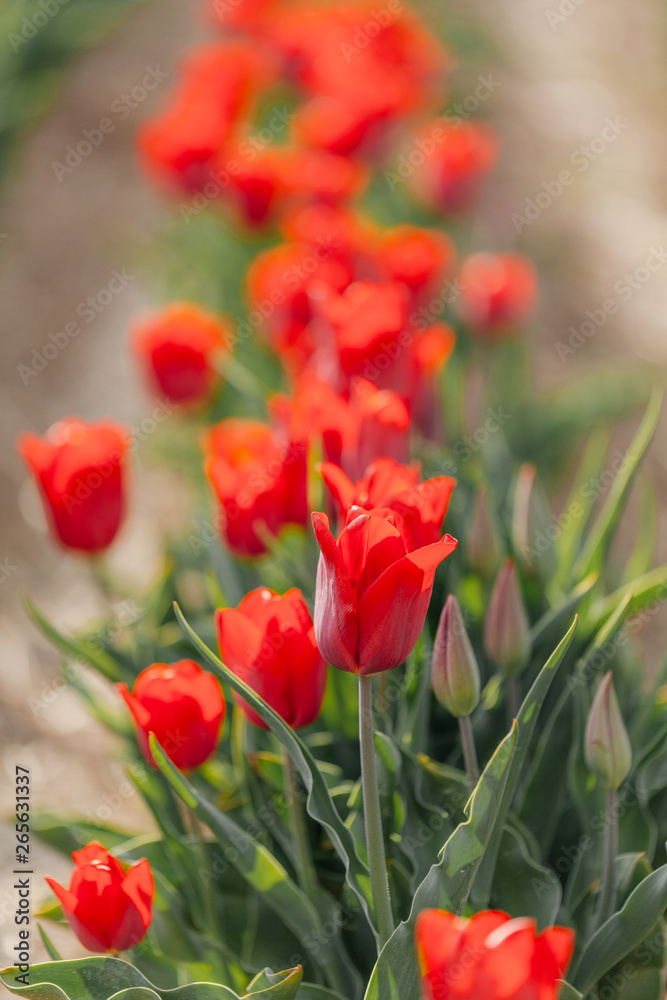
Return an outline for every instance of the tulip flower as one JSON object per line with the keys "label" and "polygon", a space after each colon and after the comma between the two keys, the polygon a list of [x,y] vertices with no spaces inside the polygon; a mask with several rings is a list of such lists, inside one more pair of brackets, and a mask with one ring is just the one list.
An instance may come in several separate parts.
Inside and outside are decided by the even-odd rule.
{"label": "tulip flower", "polygon": [[171,402],[193,404],[208,401],[221,379],[219,371],[221,361],[228,354],[231,341],[231,331],[227,325],[194,304],[186,302],[173,302],[152,316],[138,323],[133,332],[133,346],[157,387]]}
{"label": "tulip flower", "polygon": [[534,266],[528,259],[518,254],[503,254],[479,253],[471,256],[462,265],[459,275],[459,283],[461,288],[460,311],[475,331],[485,336],[496,337],[514,329],[528,318],[534,310],[537,296],[537,279]]}
{"label": "tulip flower", "polygon": [[618,789],[627,776],[632,766],[632,750],[613,684],[613,674],[608,672],[597,690],[587,721],[585,741],[586,760],[589,768],[605,787]]}
{"label": "tulip flower", "polygon": [[409,290],[415,305],[430,292],[436,293],[450,270],[454,257],[454,245],[447,235],[437,230],[431,230],[412,225],[400,225],[386,230],[379,235],[373,248],[373,257],[385,281],[401,283]]}
{"label": "tulip flower", "polygon": [[574,931],[565,927],[550,927],[538,934],[534,919],[513,917],[498,911],[482,911],[467,919],[442,910],[421,911],[416,922],[416,944],[425,1000],[556,1000],[574,949]]}
{"label": "tulip flower", "polygon": [[415,645],[423,627],[438,565],[456,548],[457,541],[448,535],[434,543],[409,551],[400,528],[400,517],[393,513],[373,511],[367,513],[353,507],[348,513],[346,525],[337,541],[332,535],[326,515],[318,512],[312,515],[314,530],[321,552],[318,568],[314,618],[317,641],[323,655],[334,667],[365,676],[392,669],[402,663]]}
{"label": "tulip flower", "polygon": [[136,947],[144,938],[151,923],[154,892],[154,882],[149,862],[144,859],[134,864],[126,871],[117,859],[98,842],[94,841],[82,849],[74,852],[72,856],[76,866],[67,889],[50,877],[45,879],[57,897],[70,927],[85,948],[94,952],[120,952]]}
{"label": "tulip flower", "polygon": [[410,412],[404,401],[394,391],[378,389],[373,383],[360,378],[354,380],[350,402],[354,431],[342,453],[341,464],[348,474],[356,478],[362,475],[365,469],[378,457],[387,456],[399,463],[405,463],[408,457],[411,422]]}
{"label": "tulip flower", "polygon": [[232,550],[239,555],[254,556],[267,552],[266,534],[277,536],[286,524],[306,525],[308,512],[307,495],[307,441],[284,438],[281,430],[253,420],[230,418],[212,428],[206,440],[206,472],[221,505],[221,532]]}
{"label": "tulip flower", "polygon": [[439,209],[444,212],[457,212],[467,209],[476,197],[482,183],[495,167],[498,154],[498,141],[496,135],[488,125],[478,121],[447,122],[441,118],[429,120],[419,131],[415,140],[418,148],[424,152],[422,163],[413,170],[408,181],[411,194],[429,207]]}
{"label": "tulip flower", "polygon": [[355,506],[368,511],[379,508],[396,513],[400,518],[398,524],[409,551],[437,542],[440,537],[440,530],[457,480],[444,475],[420,483],[420,464],[402,465],[390,458],[379,458],[368,466],[362,478],[354,484],[342,469],[333,463],[327,461],[321,465],[322,476],[336,503],[343,520],[350,507]]}
{"label": "tulip flower", "polygon": [[149,746],[149,733],[153,733],[167,756],[180,769],[186,771],[196,769],[208,760],[216,751],[226,709],[225,703],[220,686],[215,678],[194,661],[183,660],[172,664],[156,663],[139,673],[131,693],[126,684],[116,684],[117,689],[128,706],[136,725],[138,741],[143,754],[152,767],[157,767]]}
{"label": "tulip flower", "polygon": [[485,487],[480,487],[475,497],[468,537],[467,554],[470,565],[486,580],[493,578],[497,572],[502,555],[502,545],[496,525],[489,506],[488,491]]}
{"label": "tulip flower", "polygon": [[454,595],[449,595],[442,612],[434,643],[432,665],[432,681],[434,693],[442,705],[456,717],[469,717],[478,704],[480,696],[480,677],[476,658],[469,639],[459,605]]}
{"label": "tulip flower", "polygon": [[93,554],[107,549],[115,538],[124,518],[126,502],[126,477],[125,462],[129,444],[129,432],[121,425],[104,420],[89,424],[78,418],[71,417],[54,424],[43,439],[30,433],[19,437],[18,450],[35,478],[41,494],[47,519],[54,535],[64,547]]}
{"label": "tulip flower", "polygon": [[515,562],[508,558],[502,566],[491,595],[484,626],[484,644],[488,655],[508,677],[516,677],[526,665],[530,652],[529,623],[522,596]]}
{"label": "tulip flower", "polygon": [[[317,645],[311,616],[302,594],[298,589],[291,589],[282,596],[265,587],[259,587],[244,597],[238,607],[218,610],[215,617],[221,657],[229,668],[263,698],[292,728],[297,729],[310,725],[320,716],[328,669]],[[236,701],[250,722],[260,728],[269,728],[243,699],[235,695]]]}

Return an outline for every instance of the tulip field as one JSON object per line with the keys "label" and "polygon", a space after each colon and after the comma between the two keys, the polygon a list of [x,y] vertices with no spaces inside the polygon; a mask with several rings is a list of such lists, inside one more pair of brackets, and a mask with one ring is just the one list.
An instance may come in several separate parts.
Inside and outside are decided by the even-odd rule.
{"label": "tulip field", "polygon": [[[16,768],[15,877],[31,876],[32,911],[18,903],[15,965],[0,974],[7,991],[36,1000],[634,1000],[665,1000],[667,960],[667,667],[648,671],[635,638],[667,597],[667,566],[656,565],[656,524],[644,502],[652,485],[645,461],[661,415],[659,385],[601,396],[586,385],[537,391],[532,358],[541,268],[514,242],[490,248],[470,240],[469,224],[503,151],[480,76],[474,113],[448,101],[458,59],[429,14],[394,0],[208,0],[200,14],[206,37],[192,47],[136,136],[136,170],[174,215],[152,309],[137,313],[127,332],[127,350],[153,402],[151,438],[145,446],[111,413],[90,421],[68,412],[41,434],[23,432],[15,443],[48,523],[49,542],[85,564],[108,598],[109,620],[77,631],[62,630],[28,594],[26,614],[56,650],[85,708],[112,734],[129,781],[152,819],[145,829],[42,809],[25,768]],[[190,529],[164,534],[164,573],[141,594],[139,614],[118,626],[112,608],[132,596],[107,561],[136,503],[138,461],[163,465],[183,479]],[[32,861],[38,842],[68,858],[69,880],[60,881]],[[615,423],[630,429],[620,452],[609,444]],[[210,295],[192,295],[193,274]],[[38,940],[50,961],[31,959]]]}

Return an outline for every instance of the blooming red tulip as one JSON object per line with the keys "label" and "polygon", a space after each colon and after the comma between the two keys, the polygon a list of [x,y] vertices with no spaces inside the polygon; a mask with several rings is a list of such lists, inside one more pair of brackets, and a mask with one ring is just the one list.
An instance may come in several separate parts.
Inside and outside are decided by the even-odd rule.
{"label": "blooming red tulip", "polygon": [[[291,589],[282,596],[265,587],[259,587],[248,594],[235,609],[221,609],[215,613],[221,657],[229,668],[255,691],[294,729],[311,725],[320,715],[326,682],[327,668],[317,646],[312,620],[302,594],[298,589]],[[242,698],[235,696],[237,702],[251,723],[261,728],[268,728],[264,722]]]}
{"label": "blooming red tulip", "polygon": [[400,517],[393,513],[374,511],[366,514],[353,507],[348,513],[347,524],[337,541],[331,533],[328,518],[323,513],[312,513],[313,525],[321,553],[318,567],[314,618],[317,641],[323,655],[334,667],[363,675],[369,675],[394,668],[404,661],[416,643],[424,625],[437,567],[456,547],[457,541],[447,534],[439,541],[409,552],[400,528]]}
{"label": "blooming red tulip", "polygon": [[527,918],[511,918],[508,914],[497,911],[482,911],[468,919],[440,910],[425,910],[420,913],[416,925],[416,942],[425,1000],[556,1000],[560,989],[558,981],[564,977],[574,949],[574,931],[565,927],[551,927],[538,934],[534,920]]}
{"label": "blooming red tulip", "polygon": [[430,290],[434,291],[445,278],[451,267],[454,256],[454,246],[449,237],[444,233],[406,224],[387,229],[378,238],[374,248],[374,257],[385,280],[404,284],[414,298],[418,298]]}
{"label": "blooming red tulip", "polygon": [[220,686],[213,675],[205,671],[195,661],[183,660],[172,664],[156,663],[141,672],[137,678],[132,693],[125,684],[118,684],[117,688],[131,712],[137,727],[137,737],[143,754],[152,766],[156,766],[149,744],[149,733],[153,733],[167,756],[179,769],[187,771],[199,767],[215,753],[225,715],[226,707]]}
{"label": "blooming red tulip", "polygon": [[54,424],[43,439],[29,433],[19,437],[18,450],[37,481],[48,520],[54,534],[66,548],[92,553],[101,552],[112,543],[123,521],[126,503],[125,461],[129,445],[129,431],[120,425],[104,420],[89,424],[78,418],[71,417]]}
{"label": "blooming red tulip", "polygon": [[125,871],[119,861],[97,842],[93,841],[82,849],[74,852],[72,856],[76,866],[67,889],[51,878],[46,877],[47,882],[57,897],[70,927],[84,947],[93,952],[121,952],[137,946],[144,938],[151,922],[154,891],[154,883],[149,861],[141,860]]}
{"label": "blooming red tulip", "polygon": [[410,413],[404,401],[393,391],[379,389],[369,381],[355,378],[352,389],[350,403],[354,424],[355,434],[347,448],[343,447],[342,466],[349,475],[355,478],[361,476],[370,463],[380,456],[387,456],[400,463],[407,461],[409,450],[409,441],[411,422]]}
{"label": "blooming red tulip", "polygon": [[400,464],[391,458],[379,458],[368,466],[362,479],[353,483],[342,469],[330,462],[323,463],[321,468],[322,476],[332,495],[343,518],[352,505],[368,511],[382,509],[399,515],[400,520],[397,524],[410,551],[435,543],[440,539],[440,531],[456,481],[453,477],[441,476],[420,483],[420,466],[417,462],[409,466]]}
{"label": "blooming red tulip", "polygon": [[456,212],[467,208],[475,197],[482,181],[494,168],[498,153],[498,143],[495,133],[484,123],[472,121],[449,122],[445,119],[439,118],[430,121],[421,128],[416,139],[417,148],[424,150],[423,161],[411,174],[409,184],[414,196],[431,207],[438,208],[446,212]]}
{"label": "blooming red tulip", "polygon": [[231,344],[231,329],[216,317],[194,304],[186,302],[173,302],[152,316],[138,323],[133,331],[133,346],[161,392],[174,403],[199,403],[209,399],[220,380],[219,367]]}
{"label": "blooming red tulip", "polygon": [[503,254],[479,253],[471,256],[463,263],[459,275],[459,282],[461,289],[461,312],[475,330],[482,334],[495,336],[520,324],[528,318],[534,309],[537,295],[537,280],[534,266],[528,259],[518,254]]}
{"label": "blooming red tulip", "polygon": [[258,421],[230,418],[211,428],[206,441],[206,472],[221,505],[221,531],[231,549],[240,555],[253,556],[267,552],[266,533],[277,536],[286,524],[306,525],[308,515],[307,486],[307,442],[286,437],[280,430]]}

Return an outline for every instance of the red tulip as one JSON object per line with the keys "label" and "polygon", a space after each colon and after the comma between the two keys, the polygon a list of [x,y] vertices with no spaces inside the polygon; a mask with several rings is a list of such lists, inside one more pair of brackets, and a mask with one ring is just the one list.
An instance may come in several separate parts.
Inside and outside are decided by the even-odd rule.
{"label": "red tulip", "polygon": [[153,733],[167,756],[179,769],[187,771],[199,767],[216,752],[226,708],[221,689],[215,677],[190,660],[183,660],[172,664],[156,663],[142,671],[136,679],[132,693],[124,683],[116,685],[134,718],[140,748],[151,766],[156,766],[149,744],[149,733]]}
{"label": "red tulip", "polygon": [[45,879],[57,897],[70,927],[84,947],[93,952],[121,952],[137,946],[144,938],[151,922],[154,891],[154,883],[149,861],[141,860],[125,871],[118,860],[94,840],[82,849],[74,852],[72,856],[76,866],[67,889],[51,878]]}
{"label": "red tulip", "polygon": [[424,991],[425,1000],[544,1000],[556,1000],[559,990],[558,980],[564,977],[574,949],[574,931],[564,927],[550,927],[538,935],[534,919],[515,918],[498,911],[483,911],[468,919],[440,910],[425,910],[420,913],[416,926],[416,941]]}
{"label": "red tulip", "polygon": [[456,547],[457,541],[447,534],[439,541],[409,552],[400,528],[400,517],[393,513],[372,511],[368,514],[351,507],[346,525],[337,542],[330,531],[328,518],[319,512],[312,515],[313,525],[321,553],[318,568],[314,618],[317,641],[323,656],[335,667],[365,676],[394,668],[404,661],[416,643],[424,625],[437,567]]}
{"label": "red tulip", "polygon": [[374,257],[385,280],[404,284],[415,298],[437,287],[445,278],[452,265],[454,257],[454,246],[449,237],[444,233],[406,224],[387,229],[379,236],[374,249]]}
{"label": "red tulip", "polygon": [[[312,620],[302,594],[298,589],[291,589],[282,596],[263,586],[247,594],[237,609],[219,609],[215,615],[221,656],[229,668],[263,698],[292,728],[297,729],[310,725],[320,715],[327,675],[327,668],[317,646]],[[251,723],[261,728],[269,728],[243,699],[235,696],[237,702]]]}
{"label": "red tulip", "polygon": [[113,541],[121,525],[125,511],[125,460],[129,445],[129,431],[110,420],[87,424],[82,419],[71,417],[54,424],[43,439],[31,434],[20,435],[18,450],[36,479],[53,533],[66,548],[95,553],[106,549]]}
{"label": "red tulip", "polygon": [[363,379],[354,379],[350,402],[355,434],[347,448],[343,447],[342,466],[350,476],[357,477],[378,457],[387,456],[402,464],[408,459],[411,419],[407,404],[392,390],[381,390],[371,383]]}
{"label": "red tulip", "polygon": [[520,324],[528,318],[534,309],[537,295],[537,279],[534,266],[528,259],[518,254],[503,254],[479,253],[471,256],[462,265],[459,276],[461,291],[461,302],[460,311],[477,332],[488,335],[497,335]]}
{"label": "red tulip", "polygon": [[254,556],[266,552],[266,532],[276,537],[286,524],[306,525],[308,513],[307,490],[307,443],[281,434],[279,429],[257,421],[230,417],[212,428],[206,440],[206,472],[222,507],[221,531],[231,549],[240,555]]}
{"label": "red tulip", "polygon": [[322,463],[321,472],[343,518],[352,505],[368,512],[378,508],[400,515],[397,524],[409,551],[437,542],[440,537],[440,530],[457,480],[443,475],[420,483],[420,467],[418,462],[409,466],[400,464],[391,458],[379,458],[368,466],[362,478],[354,484],[342,469],[330,462]]}
{"label": "red tulip", "polygon": [[133,346],[161,392],[174,403],[199,403],[209,399],[220,380],[219,367],[231,344],[231,329],[216,317],[194,304],[186,302],[173,302],[136,326],[133,335]]}
{"label": "red tulip", "polygon": [[415,197],[430,206],[446,212],[456,212],[467,208],[474,199],[483,180],[494,168],[498,153],[498,142],[495,134],[485,123],[470,121],[455,122],[440,118],[429,121],[418,133],[412,153],[421,156],[421,161],[410,175],[409,186]]}

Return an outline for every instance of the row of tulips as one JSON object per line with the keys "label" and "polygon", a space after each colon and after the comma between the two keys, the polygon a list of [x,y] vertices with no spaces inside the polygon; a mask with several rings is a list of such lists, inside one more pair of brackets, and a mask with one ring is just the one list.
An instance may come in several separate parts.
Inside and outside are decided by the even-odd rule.
{"label": "row of tulips", "polygon": [[[452,57],[413,11],[392,0],[380,11],[364,0],[210,0],[203,13],[214,38],[188,54],[167,108],[140,128],[138,148],[143,169],[178,206],[185,225],[205,210],[241,236],[215,268],[227,268],[263,240],[244,272],[245,323],[181,297],[133,323],[131,346],[149,384],[176,412],[164,433],[171,439],[196,427],[200,454],[223,546],[194,563],[175,545],[173,569],[149,604],[162,607],[165,593],[187,594],[194,575],[207,596],[194,604],[201,630],[217,639],[220,659],[192,632],[197,661],[172,631],[173,613],[157,613],[129,648],[62,637],[33,609],[35,619],[69,656],[75,650],[117,684],[149,771],[137,782],[160,830],[156,841],[79,842],[69,889],[48,878],[68,923],[85,949],[114,956],[132,949],[137,967],[159,974],[174,1000],[215,1000],[255,994],[291,1000],[579,1000],[591,990],[602,999],[615,963],[659,931],[667,894],[663,867],[647,874],[656,851],[664,722],[651,703],[637,708],[632,748],[610,671],[585,672],[631,613],[659,594],[662,575],[633,582],[631,591],[608,595],[605,557],[636,467],[656,425],[651,409],[610,493],[610,503],[585,541],[586,517],[558,552],[558,570],[527,556],[541,512],[536,468],[520,465],[512,532],[503,531],[502,481],[519,461],[505,441],[489,474],[482,456],[457,490],[444,450],[446,394],[458,395],[466,360],[510,357],[536,307],[536,273],[518,252],[459,254],[444,226],[474,205],[498,157],[499,139],[489,124],[442,110]],[[114,544],[129,507],[130,431],[111,421],[85,422],[72,416],[18,446],[36,481],[53,535],[68,550],[98,556]],[[126,962],[108,959],[40,966],[39,979],[70,999],[107,1000],[123,988],[165,996]],[[596,807],[604,812],[604,841],[575,867],[566,900],[550,862],[557,839],[594,825]],[[390,194],[399,183],[435,224],[377,222],[370,207],[381,172]],[[586,632],[566,682],[551,683],[573,640],[574,625],[540,672],[535,669],[545,642],[579,608]],[[631,844],[623,826],[624,851],[642,850],[642,823],[657,831],[643,855],[619,855],[617,794],[641,764]],[[249,418],[245,402],[267,355],[274,360],[262,418]],[[266,800],[277,786],[286,797],[289,824],[266,819]],[[497,403],[526,404],[527,389],[514,379]],[[642,1000],[661,1000],[653,963]],[[358,746],[349,747],[350,707],[359,709]],[[387,676],[397,677],[398,704],[391,708]],[[276,743],[282,744],[282,777],[275,779]],[[438,473],[423,479],[416,452]],[[537,744],[539,711],[552,713]],[[114,726],[128,740],[127,715]],[[217,983],[197,983],[204,967]],[[616,1000],[636,997],[616,984]],[[419,829],[416,849],[406,833]]]}

